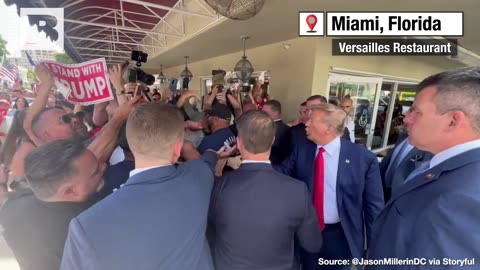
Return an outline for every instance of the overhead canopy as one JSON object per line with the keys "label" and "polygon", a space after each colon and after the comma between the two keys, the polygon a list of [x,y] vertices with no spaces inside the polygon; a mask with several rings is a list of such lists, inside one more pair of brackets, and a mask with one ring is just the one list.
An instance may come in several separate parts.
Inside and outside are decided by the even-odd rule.
{"label": "overhead canopy", "polygon": [[[203,12],[190,11],[182,6],[182,1],[174,0],[150,0],[146,1],[132,0],[122,0],[118,1],[104,0],[4,0],[7,5],[16,4],[19,15],[21,8],[37,7],[64,8],[64,32],[65,36],[64,49],[75,61],[80,62],[101,57],[106,57],[108,62],[119,62],[130,58],[131,50],[141,50],[151,54],[157,54],[161,48],[167,44],[167,39],[171,37],[180,38],[186,37],[185,31],[182,27],[174,26],[166,21],[165,17],[172,12],[184,15],[201,17],[211,20],[215,20],[219,18],[200,0],[196,2],[203,8]],[[50,39],[55,40],[59,37],[55,30],[56,20],[50,16],[29,16],[30,24],[36,24],[39,30],[45,32]],[[43,26],[39,24],[40,20],[46,21],[47,25]],[[163,30],[159,32],[158,27],[163,22]],[[151,41],[149,45],[145,40]]]}
{"label": "overhead canopy", "polygon": [[[309,10],[338,11],[390,11],[394,10],[405,11],[464,11],[464,37],[456,37],[460,46],[470,51],[473,58],[477,59],[480,52],[480,37],[477,33],[478,17],[477,12],[480,8],[480,0],[464,0],[457,2],[446,0],[414,0],[392,1],[381,4],[376,0],[349,0],[339,1],[317,0],[267,0],[261,12],[253,18],[245,21],[228,20],[218,15],[202,0],[66,0],[4,0],[7,5],[15,4],[19,7],[57,7],[64,8],[65,26],[65,52],[78,62],[105,56],[110,63],[120,62],[130,57],[130,51],[137,49],[149,53],[149,61],[143,67],[151,72],[158,71],[161,64],[166,68],[183,64],[185,55],[190,56],[189,63],[243,50],[240,35],[245,35],[253,37],[248,41],[247,49],[282,41],[298,37],[298,12]],[[49,28],[40,29],[48,34]]]}

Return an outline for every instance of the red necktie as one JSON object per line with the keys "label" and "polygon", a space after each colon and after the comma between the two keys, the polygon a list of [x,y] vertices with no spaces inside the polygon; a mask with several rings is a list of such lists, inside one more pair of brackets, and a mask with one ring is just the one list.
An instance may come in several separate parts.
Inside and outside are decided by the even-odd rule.
{"label": "red necktie", "polygon": [[314,176],[313,193],[313,201],[316,211],[319,224],[322,231],[325,227],[324,220],[324,160],[323,153],[325,152],[325,148],[320,147],[315,162]]}

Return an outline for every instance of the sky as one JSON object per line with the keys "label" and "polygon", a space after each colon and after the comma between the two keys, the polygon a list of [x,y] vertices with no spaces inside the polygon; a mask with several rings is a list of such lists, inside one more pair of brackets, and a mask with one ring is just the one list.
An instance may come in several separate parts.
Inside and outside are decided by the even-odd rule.
{"label": "sky", "polygon": [[30,26],[27,17],[20,18],[17,14],[16,6],[14,5],[7,7],[4,2],[0,0],[0,17],[7,22],[0,25],[0,33],[3,39],[8,40],[7,49],[10,53],[7,57],[21,57],[20,52],[23,49],[29,49],[52,50],[61,51],[54,43],[47,39],[45,33],[39,33],[36,28],[36,26]]}

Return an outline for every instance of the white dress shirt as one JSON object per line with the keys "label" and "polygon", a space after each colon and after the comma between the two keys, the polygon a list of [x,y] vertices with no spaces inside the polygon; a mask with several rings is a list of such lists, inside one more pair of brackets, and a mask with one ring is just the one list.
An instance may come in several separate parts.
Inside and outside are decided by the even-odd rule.
{"label": "white dress shirt", "polygon": [[249,160],[242,160],[241,164],[242,162],[242,164],[253,163],[261,163],[270,164],[272,163],[268,160],[263,161]]}
{"label": "white dress shirt", "polygon": [[462,144],[454,146],[439,153],[438,153],[431,159],[429,168],[435,167],[437,165],[453,157],[473,149],[480,148],[480,138],[479,140],[475,140]]}
{"label": "white dress shirt", "polygon": [[143,168],[133,169],[135,170],[130,171],[129,176],[131,177],[135,175],[144,171],[149,170],[154,168],[158,168],[163,167],[170,166],[173,164],[166,164],[168,165],[155,166]]}
{"label": "white dress shirt", "polygon": [[337,183],[337,178],[339,159],[341,143],[340,142],[340,137],[338,137],[332,141],[324,146],[318,145],[317,148],[315,158],[318,154],[320,147],[323,147],[325,151],[323,154],[324,160],[324,177],[325,175],[324,184],[324,220],[325,224],[334,224],[340,222],[338,211],[336,191]]}

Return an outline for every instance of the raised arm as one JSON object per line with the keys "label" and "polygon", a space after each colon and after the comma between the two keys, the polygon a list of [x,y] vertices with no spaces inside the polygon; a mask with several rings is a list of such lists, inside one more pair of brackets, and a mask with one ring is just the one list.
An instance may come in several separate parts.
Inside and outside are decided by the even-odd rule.
{"label": "raised arm", "polygon": [[176,104],[177,108],[182,108],[189,99],[194,96],[198,97],[200,95],[196,92],[198,91],[190,90],[185,93],[181,95]]}
{"label": "raised arm", "polygon": [[55,83],[53,77],[48,69],[45,65],[39,64],[35,68],[35,73],[37,77],[41,83],[39,92],[33,104],[29,109],[25,117],[23,126],[27,134],[33,142],[37,146],[41,144],[41,140],[35,136],[32,130],[32,123],[33,119],[40,111],[46,107],[48,101],[49,95],[51,89]]}
{"label": "raised arm", "polygon": [[102,102],[104,103],[99,103],[94,105],[94,109],[92,119],[95,125],[99,127],[102,127],[108,121],[108,117],[106,109],[107,105],[108,107],[108,102]]}
{"label": "raised arm", "polygon": [[118,108],[115,112],[112,118],[103,128],[101,132],[93,141],[87,148],[96,156],[100,163],[106,162],[115,148],[117,142],[117,138],[121,127],[126,121],[130,112],[139,101],[140,97],[139,96],[131,99],[120,106]]}
{"label": "raised arm", "polygon": [[242,108],[240,102],[234,95],[229,92],[228,91],[226,95],[228,100],[234,109],[235,118],[238,119],[242,114]]}
{"label": "raised arm", "polygon": [[218,93],[218,85],[215,85],[212,89],[212,93],[205,99],[204,108],[205,109],[211,109],[213,103]]}

